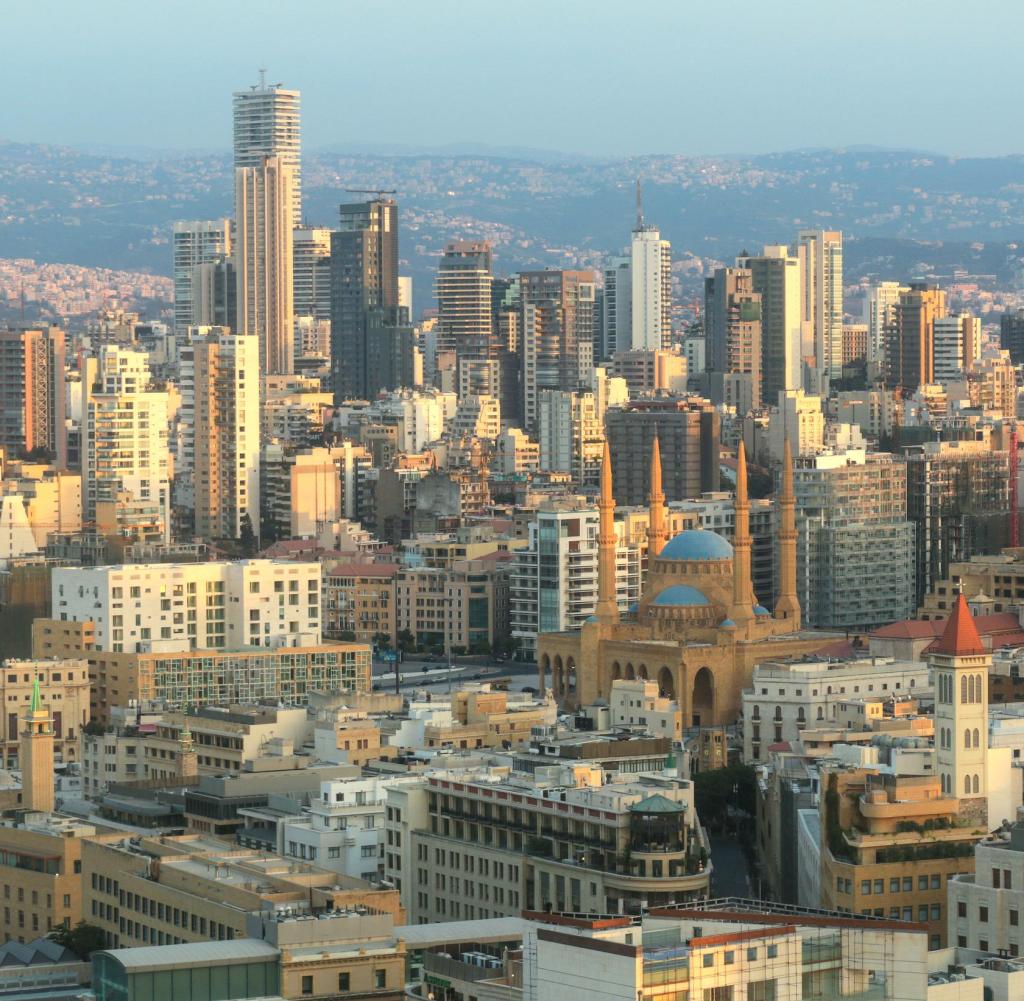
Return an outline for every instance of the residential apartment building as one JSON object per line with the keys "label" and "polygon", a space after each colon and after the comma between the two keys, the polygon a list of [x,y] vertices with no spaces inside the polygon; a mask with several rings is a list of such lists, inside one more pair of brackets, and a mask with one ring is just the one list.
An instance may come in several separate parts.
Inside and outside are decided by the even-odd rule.
{"label": "residential apartment building", "polygon": [[235,265],[237,288],[238,333],[258,338],[261,375],[290,374],[294,369],[293,240],[296,204],[301,200],[294,165],[284,155],[254,154],[252,165],[235,167]]}
{"label": "residential apartment building", "polygon": [[297,226],[293,233],[293,308],[295,317],[310,317],[316,320],[330,320],[330,250],[331,230],[323,227]]}
{"label": "residential apartment building", "polygon": [[943,290],[922,282],[911,282],[907,291],[901,293],[894,307],[892,321],[886,332],[886,379],[889,387],[900,387],[911,394],[922,385],[932,385],[935,381],[935,323],[947,314],[946,296]]}
{"label": "residential apartment building", "polygon": [[839,231],[803,230],[798,233],[797,243],[790,253],[800,260],[802,323],[802,355],[812,360],[815,368],[826,381],[837,380],[842,376],[842,327],[844,315],[843,298],[843,235]]}
{"label": "residential apartment building", "polygon": [[604,434],[594,393],[553,390],[545,390],[540,393],[538,408],[537,435],[541,472],[562,472],[570,475],[574,484],[581,487],[598,485],[604,444]]}
{"label": "residential apartment building", "polygon": [[762,303],[760,293],[754,291],[751,271],[745,268],[720,268],[705,280],[705,335],[708,347],[707,370],[716,375],[740,376],[746,388],[740,395],[742,403],[737,405],[737,411],[743,413],[760,408],[762,396]]}
{"label": "residential apartment building", "polygon": [[[402,880],[402,897],[413,923],[518,915],[522,910],[592,912],[607,914],[637,913],[645,907],[693,899],[707,893],[710,875],[705,837],[694,812],[691,783],[671,778],[589,785],[590,763],[580,763],[575,770],[565,766],[563,781],[550,784],[517,776],[498,781],[460,775],[428,777],[389,799],[386,818],[385,871],[389,881]],[[401,855],[390,849],[407,845],[408,868],[400,869]]]}
{"label": "residential apartment building", "polygon": [[[538,508],[535,519],[529,524],[528,547],[516,551],[511,567],[510,588],[510,621],[512,638],[526,655],[534,654],[538,634],[579,629],[596,608],[597,594],[599,516],[596,506],[578,500],[566,503],[545,502]],[[641,597],[641,547],[624,538],[624,527],[621,521],[615,524],[619,542],[616,552],[617,603],[622,613]]]}
{"label": "residential apartment building", "polygon": [[66,357],[65,333],[62,329],[53,326],[46,328],[20,328],[0,330],[0,444],[11,457],[42,451],[49,455],[59,469],[67,466],[67,444],[65,422],[65,392],[64,388]]}
{"label": "residential apartment building", "polygon": [[868,360],[879,370],[884,364],[887,348],[887,332],[895,321],[895,308],[902,294],[910,289],[895,281],[884,281],[870,287],[864,300],[863,319],[868,328]]}
{"label": "residential apartment building", "polygon": [[944,385],[964,378],[981,356],[981,319],[966,313],[936,317],[934,321],[934,381]]}
{"label": "residential apartment building", "polygon": [[335,639],[348,638],[361,643],[374,643],[377,637],[385,636],[389,645],[394,647],[398,631],[396,604],[396,578],[401,568],[398,563],[335,563],[325,567],[323,590],[323,630],[326,637]]}
{"label": "residential apartment building", "polygon": [[839,454],[822,454],[798,460],[794,471],[797,536],[797,590],[805,624],[817,629],[867,629],[912,616],[915,609],[915,528],[907,518],[906,466],[888,455],[852,450]]}
{"label": "residential apartment building", "polygon": [[624,379],[632,397],[664,391],[679,394],[686,393],[688,369],[686,357],[677,350],[649,349],[636,349],[617,352],[611,356],[610,373],[612,377]]}
{"label": "residential apartment building", "polygon": [[848,701],[870,698],[884,699],[926,695],[931,693],[927,664],[918,661],[900,662],[888,658],[873,657],[849,661],[765,662],[754,667],[751,685],[741,695],[742,715],[743,759],[748,762],[767,760],[767,747],[785,742],[795,745],[807,729],[820,729],[836,724],[838,708]]}
{"label": "residential apartment building", "polygon": [[88,359],[85,364],[83,471],[83,516],[87,521],[110,522],[110,532],[140,543],[171,541],[171,467],[169,457],[169,393],[153,389],[147,354],[113,345],[101,346],[98,359]]}
{"label": "residential apartment building", "polygon": [[318,563],[257,559],[187,564],[140,564],[87,568],[58,568],[52,576],[52,605],[54,617],[63,621],[94,622],[97,649],[106,652],[154,652],[312,645],[320,643],[320,607],[321,567]]}
{"label": "residential apartment building", "polygon": [[174,223],[172,237],[174,296],[174,331],[183,332],[202,321],[197,310],[197,287],[202,281],[202,266],[217,263],[231,257],[231,220],[227,219],[197,221],[183,221]]}

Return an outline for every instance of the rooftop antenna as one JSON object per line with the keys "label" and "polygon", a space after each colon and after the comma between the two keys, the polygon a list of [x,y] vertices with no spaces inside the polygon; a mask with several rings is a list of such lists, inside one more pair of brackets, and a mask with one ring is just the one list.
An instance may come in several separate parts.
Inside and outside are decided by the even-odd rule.
{"label": "rooftop antenna", "polygon": [[260,89],[265,91],[266,87],[266,68],[259,68],[260,82]]}
{"label": "rooftop antenna", "polygon": [[636,230],[639,231],[643,229],[643,218],[642,199],[641,180],[637,177],[636,184]]}

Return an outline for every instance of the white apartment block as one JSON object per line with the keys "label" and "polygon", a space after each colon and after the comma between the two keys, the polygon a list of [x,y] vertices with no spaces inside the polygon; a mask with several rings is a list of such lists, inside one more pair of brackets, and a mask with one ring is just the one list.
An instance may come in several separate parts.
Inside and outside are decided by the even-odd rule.
{"label": "white apartment block", "polygon": [[948,884],[948,942],[961,948],[1020,956],[1024,942],[1024,824],[1017,822],[1008,832],[1000,831],[976,845],[974,873],[955,875]]}
{"label": "white apartment block", "polygon": [[[523,651],[532,654],[535,650],[538,633],[577,630],[595,610],[597,598],[598,533],[599,519],[597,508],[581,501],[575,505],[543,505],[529,526],[529,545],[516,551],[510,578],[510,618],[512,635],[521,642]],[[616,553],[617,600],[621,612],[625,613],[640,597],[642,552],[640,546],[626,541],[624,522],[615,521],[619,541]]]}
{"label": "white apartment block", "polygon": [[287,857],[315,862],[322,867],[348,875],[369,880],[379,879],[384,870],[385,806],[390,788],[418,781],[415,777],[403,776],[384,778],[340,779],[321,782],[319,799],[311,799],[306,817],[285,819],[281,835],[282,853]]}
{"label": "white apartment block", "polygon": [[678,703],[659,694],[658,682],[643,679],[631,680],[620,679],[612,682],[610,697],[610,714],[613,727],[624,727],[646,729],[652,736],[669,738],[674,741],[682,741],[682,717]]}
{"label": "white apartment block", "polygon": [[766,761],[768,745],[781,742],[795,743],[805,730],[835,725],[840,705],[859,698],[917,695],[931,692],[927,664],[920,662],[901,662],[888,658],[875,657],[847,662],[820,661],[800,663],[766,662],[754,668],[751,686],[741,694],[744,762]]}
{"label": "white apartment block", "polygon": [[894,281],[886,281],[870,287],[864,300],[863,319],[868,328],[868,360],[879,366],[885,358],[887,328],[895,321],[896,307],[902,294],[910,289]]}
{"label": "white apartment block", "polygon": [[174,223],[173,231],[174,323],[176,331],[183,331],[197,322],[195,294],[196,267],[231,256],[231,221],[227,219],[201,221],[186,221]]}
{"label": "white apartment block", "polygon": [[238,649],[261,646],[269,648],[311,646],[321,643],[320,606],[321,564],[278,560],[256,559],[189,564],[146,564],[84,568],[55,568],[51,583],[53,616],[63,621],[95,621],[97,650],[108,652],[169,652],[202,649]]}
{"label": "white apartment block", "polygon": [[546,472],[562,472],[570,474],[575,484],[596,486],[599,480],[604,441],[603,425],[598,415],[596,393],[544,390],[539,394],[537,435],[539,446],[540,470]]}
{"label": "white apartment block", "polygon": [[824,447],[825,417],[822,411],[822,401],[820,396],[806,394],[800,389],[779,394],[778,405],[771,410],[768,434],[769,450],[773,459],[782,462],[785,438],[789,439],[794,458],[815,454]]}

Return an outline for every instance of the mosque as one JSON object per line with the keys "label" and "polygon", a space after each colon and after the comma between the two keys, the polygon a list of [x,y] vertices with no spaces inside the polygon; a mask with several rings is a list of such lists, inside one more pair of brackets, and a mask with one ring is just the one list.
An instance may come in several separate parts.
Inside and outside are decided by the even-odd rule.
{"label": "mosque", "polygon": [[740,711],[742,690],[749,685],[756,663],[813,653],[843,638],[842,634],[801,630],[800,607],[796,590],[796,536],[792,454],[786,442],[782,489],[779,495],[779,594],[773,614],[759,603],[751,585],[751,545],[745,450],[741,441],[738,454],[734,542],[708,530],[685,530],[666,542],[666,514],[659,443],[655,437],[651,461],[649,552],[649,565],[643,598],[623,617],[615,601],[615,533],[610,454],[606,443],[601,478],[597,609],[579,631],[541,634],[538,639],[540,691],[550,689],[566,710],[609,700],[613,680],[645,678],[658,681],[661,694],[678,701],[686,727],[734,723]]}

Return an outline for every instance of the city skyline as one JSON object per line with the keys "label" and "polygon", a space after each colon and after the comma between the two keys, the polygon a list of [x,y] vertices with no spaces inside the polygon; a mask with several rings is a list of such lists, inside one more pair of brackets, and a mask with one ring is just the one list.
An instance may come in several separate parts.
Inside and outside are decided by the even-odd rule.
{"label": "city skyline", "polygon": [[[226,109],[202,96],[257,84],[261,67],[272,81],[306,93],[304,114],[308,150],[351,145],[377,148],[516,147],[604,156],[663,152],[720,155],[812,148],[885,147],[964,156],[1003,155],[1023,150],[1010,131],[993,127],[1016,113],[1013,44],[1024,10],[1012,3],[994,3],[989,15],[1002,29],[985,37],[986,59],[974,65],[971,78],[935,72],[935,67],[963,55],[963,46],[982,30],[974,14],[947,0],[929,6],[927,19],[910,5],[861,4],[856,20],[842,21],[804,0],[745,13],[741,32],[726,10],[651,1],[631,19],[610,4],[565,3],[544,11],[544,32],[535,30],[540,3],[528,0],[497,38],[490,32],[490,10],[455,1],[426,8],[400,3],[308,3],[301,9],[318,31],[350,40],[340,72],[329,60],[312,59],[300,32],[275,35],[266,31],[267,3],[201,6],[191,0],[141,16],[126,0],[105,0],[100,10],[60,7],[61,18],[47,17],[48,3],[6,13],[11,37],[30,37],[45,27],[49,57],[46,77],[34,73],[33,101],[7,109],[4,136],[11,141],[122,146],[157,149],[223,149],[228,135]],[[120,50],[118,61],[83,63],[79,44],[102,16],[106,40]],[[387,88],[366,85],[377,77],[376,47],[358,43],[386,26],[392,50]],[[750,102],[752,80],[776,95],[750,115],[723,115],[720,109]],[[438,55],[474,83],[448,102],[446,76],[435,69]],[[9,70],[28,79],[34,67],[34,47],[11,47]],[[577,95],[571,117],[556,102],[539,100],[555,87]],[[102,102],[67,102],[68,90],[82,91],[83,73],[87,88],[105,95]],[[513,101],[532,108],[528,123],[493,111]],[[175,60],[154,60],[155,38],[175,51]],[[797,86],[810,77],[834,83],[817,89]],[[915,113],[880,115],[881,102]],[[529,45],[531,73],[520,73],[521,55]],[[563,42],[569,36],[582,57],[573,61]],[[206,28],[198,34],[189,28],[200,15]],[[123,87],[126,73],[145,86]],[[218,41],[230,32],[234,44],[226,50]],[[649,114],[629,114],[641,100]]]}

